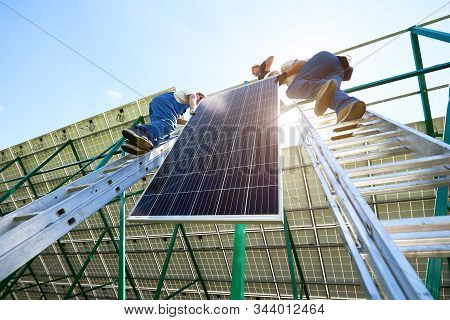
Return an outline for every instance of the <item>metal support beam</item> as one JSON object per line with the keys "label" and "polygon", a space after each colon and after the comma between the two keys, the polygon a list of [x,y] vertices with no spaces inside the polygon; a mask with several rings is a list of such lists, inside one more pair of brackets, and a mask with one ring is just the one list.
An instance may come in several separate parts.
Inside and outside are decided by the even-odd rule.
{"label": "metal support beam", "polygon": [[102,239],[106,235],[108,228],[105,228],[104,230],[99,237],[88,255],[81,268],[77,274],[73,282],[67,291],[64,297],[64,299],[69,299],[72,295],[72,293],[77,283],[78,283],[82,276],[88,265],[92,259],[95,252],[101,243]]}
{"label": "metal support beam", "polygon": [[192,261],[198,277],[196,281],[200,281],[203,290],[207,298],[207,300],[211,300],[207,290],[206,285],[201,274],[200,269],[197,263],[191,246],[183,225],[180,225],[180,227],[184,241],[185,241],[191,260]]}
{"label": "metal support beam", "polygon": [[161,293],[163,282],[164,282],[167,271],[171,257],[176,239],[178,231],[180,224],[176,224],[174,229],[170,243],[167,252],[165,259],[160,277],[158,281],[157,287],[154,296],[153,300],[159,300]]}
{"label": "metal support beam", "polygon": [[173,293],[167,296],[164,300],[169,300],[186,289],[187,289],[199,281],[199,279],[198,278],[184,286]]}
{"label": "metal support beam", "polygon": [[[117,254],[119,255],[119,247],[117,243],[114,239],[114,235],[104,214],[102,209],[99,210],[100,216],[105,226],[109,236],[111,240]],[[128,265],[125,265],[125,272],[126,276],[130,283],[132,287],[133,291],[135,295],[138,300],[142,300],[142,298],[138,290],[137,289],[135,282],[129,269]]]}
{"label": "metal support beam", "polygon": [[86,295],[86,293],[103,288],[109,285],[111,285],[117,282],[117,280],[115,280],[98,286],[96,286],[92,288],[87,289],[83,291],[70,296],[70,297],[67,298],[70,299],[76,297],[80,295]]}
{"label": "metal support beam", "polygon": [[292,289],[293,300],[299,300],[298,293],[296,279],[293,261],[291,243],[289,236],[289,227],[287,221],[287,217],[285,213],[284,218],[284,231],[286,250],[291,281]]}
{"label": "metal support beam", "polygon": [[[126,236],[125,231],[126,233],[125,209],[125,191],[120,193],[119,214],[119,253],[118,286],[118,300],[126,300],[126,288],[125,290],[126,282],[125,268],[126,264],[126,254],[125,250],[126,250],[125,246]],[[122,151],[122,157],[124,154]]]}
{"label": "metal support beam", "polygon": [[431,67],[423,68],[413,71],[399,75],[387,78],[369,83],[354,87],[344,90],[347,94],[348,93],[359,91],[371,88],[402,80],[429,73],[449,68],[450,66],[450,62],[439,64]]}
{"label": "metal support beam", "polygon": [[[443,258],[430,258],[428,259],[425,283],[427,288],[435,299],[440,299],[440,292],[442,272],[442,268]],[[446,216],[448,211],[448,202],[449,186],[438,187],[436,194],[435,206],[434,213],[435,216]],[[443,138],[444,142],[450,143],[450,89],[449,92],[449,99],[447,109]]]}
{"label": "metal support beam", "polygon": [[[433,124],[428,95],[426,82],[425,78],[426,77],[422,74],[417,75],[419,86],[420,93],[421,97],[425,123],[426,133],[434,138],[434,131]],[[416,69],[419,70],[423,69],[423,64],[421,54],[420,47],[417,34],[416,35],[412,31],[410,35],[411,39],[412,47]]]}
{"label": "metal support beam", "polygon": [[300,262],[296,249],[295,244],[290,228],[287,216],[285,213],[285,229],[287,225],[287,227],[290,241],[294,255],[295,263],[296,261],[297,271],[301,280],[301,284],[300,299],[304,298],[303,297],[303,292],[305,295],[307,300],[310,300],[309,290],[308,290]]}
{"label": "metal support beam", "polygon": [[[64,247],[64,244],[59,240],[57,240],[57,243],[59,247],[68,266],[72,276],[75,280],[76,276],[76,273],[74,268],[70,260]],[[79,284],[77,284],[81,292],[83,292],[83,288],[80,282],[77,283]],[[86,300],[88,299],[87,295],[83,295]]]}
{"label": "metal support beam", "polygon": [[450,33],[443,32],[429,29],[417,26],[415,26],[411,28],[411,33],[433,39],[445,42],[450,43]]}
{"label": "metal support beam", "polygon": [[[32,191],[33,194],[38,200],[39,196],[31,180],[31,175],[28,180],[28,185]],[[27,176],[28,174],[28,173],[20,157],[16,159],[19,165],[22,170],[24,175]]]}
{"label": "metal support beam", "polygon": [[12,194],[22,185],[26,182],[44,166],[49,162],[60,152],[68,145],[70,140],[68,141],[62,145],[45,160],[42,163],[36,167],[14,186],[6,192],[1,196],[0,197],[0,203],[4,201],[6,199]]}
{"label": "metal support beam", "polygon": [[244,300],[245,275],[245,265],[246,253],[245,249],[246,243],[246,224],[235,224],[234,245],[233,255],[232,270],[232,278],[230,300]]}
{"label": "metal support beam", "polygon": [[80,169],[84,176],[86,173],[81,163],[79,162],[81,161],[77,151],[75,147],[74,143],[71,139],[69,144],[77,162]]}
{"label": "metal support beam", "polygon": [[0,296],[0,300],[5,298],[8,295],[19,279],[24,273],[34,260],[34,258],[27,263],[0,283],[0,292],[2,292]]}
{"label": "metal support beam", "polygon": [[20,157],[18,157],[14,159],[9,162],[4,166],[1,168],[0,169],[0,173],[2,173],[4,171],[16,162],[19,158]]}

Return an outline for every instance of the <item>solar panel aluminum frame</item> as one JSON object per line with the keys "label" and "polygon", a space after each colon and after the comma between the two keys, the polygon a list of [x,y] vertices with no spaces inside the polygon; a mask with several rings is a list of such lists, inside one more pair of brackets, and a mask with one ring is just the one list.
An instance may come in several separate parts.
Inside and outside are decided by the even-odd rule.
{"label": "solar panel aluminum frame", "polygon": [[[278,187],[278,213],[270,215],[266,214],[254,215],[186,215],[146,216],[132,216],[132,214],[145,194],[145,190],[142,194],[129,213],[127,220],[130,222],[150,222],[148,221],[159,223],[196,223],[200,222],[213,223],[284,223],[283,193],[282,166],[282,154],[281,145],[279,141],[281,131],[277,130],[278,134],[277,138],[278,166],[277,189]],[[276,119],[277,123],[277,128],[279,128],[280,100],[278,94],[279,92],[277,87],[276,94],[276,103],[277,115]],[[220,92],[220,95],[233,91],[256,83],[249,83],[240,87]],[[275,76],[261,81],[269,81],[269,79],[275,80]],[[156,177],[161,167],[160,167],[153,177]],[[181,136],[183,132],[181,132],[179,136]],[[186,128],[187,124],[183,130]],[[150,186],[151,181],[149,183]]]}

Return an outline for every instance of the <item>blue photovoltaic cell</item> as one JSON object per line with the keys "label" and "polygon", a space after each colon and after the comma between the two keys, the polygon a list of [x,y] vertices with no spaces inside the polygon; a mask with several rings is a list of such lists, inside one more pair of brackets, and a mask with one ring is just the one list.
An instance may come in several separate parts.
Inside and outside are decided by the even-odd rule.
{"label": "blue photovoltaic cell", "polygon": [[267,221],[279,221],[281,217],[279,193],[280,173],[278,135],[278,86],[273,78],[248,85],[210,97],[201,101],[194,116],[190,120],[132,212],[129,219],[142,219],[164,221],[188,220],[203,221],[234,221],[238,222]]}

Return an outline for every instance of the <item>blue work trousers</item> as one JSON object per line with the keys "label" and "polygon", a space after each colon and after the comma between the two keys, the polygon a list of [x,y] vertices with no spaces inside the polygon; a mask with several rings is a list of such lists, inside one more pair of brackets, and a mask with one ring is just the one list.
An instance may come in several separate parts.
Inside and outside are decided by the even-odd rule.
{"label": "blue work trousers", "polygon": [[344,70],[338,58],[332,53],[325,51],[321,51],[308,60],[302,68],[297,74],[293,81],[286,91],[287,96],[292,99],[315,99],[318,92],[323,84],[329,80],[333,79],[338,82],[338,87],[333,96],[329,107],[337,113],[338,113],[350,103],[358,99],[349,96],[339,88],[343,78]]}
{"label": "blue work trousers", "polygon": [[176,129],[177,117],[184,113],[188,109],[188,104],[182,104],[177,102],[172,91],[154,98],[151,102],[149,106],[150,124],[138,125],[137,127],[142,130],[142,131],[155,147],[160,144],[168,140],[170,133]]}

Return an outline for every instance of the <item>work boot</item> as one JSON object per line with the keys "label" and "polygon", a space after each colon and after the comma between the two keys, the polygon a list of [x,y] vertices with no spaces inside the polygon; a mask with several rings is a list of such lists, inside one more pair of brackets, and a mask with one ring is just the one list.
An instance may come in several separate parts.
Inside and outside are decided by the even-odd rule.
{"label": "work boot", "polygon": [[135,146],[141,149],[148,151],[152,150],[154,147],[151,141],[146,137],[144,132],[142,131],[144,130],[137,127],[130,127],[132,128],[122,130],[122,134],[125,138],[129,140],[130,144]]}
{"label": "work boot", "polygon": [[140,155],[144,154],[148,152],[147,150],[140,149],[140,148],[134,145],[128,140],[126,140],[124,144],[122,144],[121,148],[124,152],[129,153],[135,155]]}
{"label": "work boot", "polygon": [[319,90],[316,96],[316,101],[314,111],[316,116],[322,116],[325,112],[329,106],[331,102],[331,100],[338,86],[338,82],[333,79],[326,82],[325,82]]}
{"label": "work boot", "polygon": [[363,116],[366,110],[366,104],[362,101],[357,100],[359,101],[350,102],[345,108],[340,111],[337,117],[337,123],[354,120],[361,119]]}

